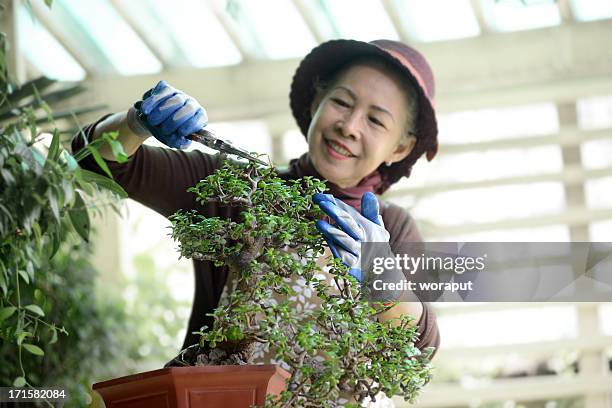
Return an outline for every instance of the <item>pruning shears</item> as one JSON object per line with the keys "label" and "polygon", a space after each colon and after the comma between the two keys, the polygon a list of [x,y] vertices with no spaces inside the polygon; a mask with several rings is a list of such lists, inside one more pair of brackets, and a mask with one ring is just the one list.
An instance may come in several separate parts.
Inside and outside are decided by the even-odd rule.
{"label": "pruning shears", "polygon": [[[265,166],[269,166],[269,164],[258,158],[253,156],[245,149],[235,146],[229,141],[216,137],[210,130],[203,129],[190,135],[190,139],[200,143],[210,148],[226,154],[232,154],[248,160]],[[139,118],[144,123],[146,123],[146,118],[140,109],[141,101],[139,101],[134,104]]]}

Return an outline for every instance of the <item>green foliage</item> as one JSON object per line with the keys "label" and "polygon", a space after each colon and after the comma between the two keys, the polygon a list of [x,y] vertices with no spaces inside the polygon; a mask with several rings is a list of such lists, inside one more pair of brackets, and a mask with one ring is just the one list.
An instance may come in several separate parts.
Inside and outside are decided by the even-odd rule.
{"label": "green foliage", "polygon": [[[415,347],[417,332],[409,317],[404,316],[394,321],[379,322],[376,316],[390,307],[378,303],[372,304],[362,298],[359,285],[339,259],[332,258],[327,262],[334,286],[320,276],[321,270],[315,261],[323,254],[324,241],[313,222],[324,215],[312,201],[312,194],[325,191],[325,183],[310,177],[287,181],[280,179],[272,168],[259,168],[254,165],[227,161],[220,169],[189,190],[196,194],[198,202],[218,201],[223,205],[241,207],[240,220],[207,218],[194,212],[179,212],[171,217],[173,238],[179,242],[181,255],[190,258],[213,261],[217,266],[227,266],[238,281],[226,300],[213,312],[214,328],[201,330],[200,352],[209,357],[198,359],[215,364],[211,350],[221,350],[250,358],[250,347],[254,342],[269,343],[277,359],[289,365],[291,375],[287,383],[288,392],[275,399],[269,397],[267,405],[277,407],[334,406],[342,392],[349,392],[360,402],[382,391],[389,396],[400,395],[412,402],[419,391],[431,378],[429,358],[433,349],[422,351]],[[314,310],[298,312],[297,303],[289,298],[296,293],[290,286],[290,277],[301,277],[312,287],[323,304]],[[220,363],[228,364],[235,360],[231,358]]]}
{"label": "green foliage", "polygon": [[89,245],[84,244],[66,229],[62,229],[61,244],[53,259],[44,258],[41,262],[41,269],[47,272],[38,276],[35,284],[21,286],[20,294],[22,303],[32,305],[23,308],[52,323],[39,328],[36,335],[37,342],[44,345],[45,357],[40,357],[23,342],[22,346],[29,352],[21,354],[21,362],[12,342],[0,342],[0,386],[12,385],[16,367],[23,366],[26,377],[18,376],[19,381],[25,384],[25,380],[38,387],[49,386],[65,387],[70,395],[70,406],[86,406],[89,402],[89,391],[92,380],[112,377],[119,366],[124,371],[129,371],[136,363],[139,357],[136,350],[139,345],[128,339],[132,337],[124,302],[113,293],[105,289],[97,296],[95,285],[96,272],[87,259],[91,256]]}
{"label": "green foliage", "polygon": [[[42,143],[36,143],[37,130],[33,106],[22,106],[18,109],[23,113],[0,130],[0,190],[2,194],[0,205],[0,295],[0,312],[6,316],[0,323],[0,336],[4,341],[11,342],[17,347],[18,355],[27,352],[40,356],[44,355],[45,345],[41,343],[33,344],[29,341],[38,341],[39,327],[44,326],[56,332],[55,322],[50,321],[41,313],[40,304],[24,304],[21,294],[25,287],[38,285],[40,280],[47,278],[48,271],[42,267],[46,260],[52,258],[59,249],[64,231],[74,231],[87,241],[89,233],[89,217],[84,198],[87,192],[96,192],[99,188],[92,183],[91,175],[75,165],[77,159],[86,153],[77,154],[75,158],[60,146],[60,131],[54,130],[47,152]],[[115,191],[125,194],[112,180],[105,180],[105,184],[112,184]],[[22,378],[26,376],[22,368],[19,373]],[[88,146],[89,153],[96,147]]]}
{"label": "green foliage", "polygon": [[[84,90],[78,85],[65,86],[43,76],[17,87],[10,83],[6,60],[6,43],[4,34],[0,34],[0,314],[1,362],[0,381],[3,385],[36,386],[48,380],[58,380],[62,373],[71,372],[64,364],[74,364],[85,375],[90,372],[84,363],[87,352],[91,358],[101,358],[95,352],[112,350],[106,346],[78,343],[86,339],[91,343],[105,337],[100,329],[95,338],[84,335],[84,325],[96,330],[95,319],[107,312],[111,314],[117,312],[110,309],[96,309],[91,303],[93,282],[85,283],[79,280],[75,270],[58,264],[70,256],[61,249],[78,238],[87,241],[90,233],[90,213],[96,206],[93,197],[108,189],[121,198],[126,193],[114,182],[79,168],[77,161],[90,154],[96,157],[99,144],[109,143],[119,160],[125,160],[125,154],[116,140],[116,134],[109,134],[87,145],[85,149],[72,155],[63,147],[69,140],[63,140],[55,121],[61,118],[75,118],[78,114],[95,110],[99,107],[52,111],[55,104],[61,103]],[[48,134],[41,134],[41,127],[47,130]]]}

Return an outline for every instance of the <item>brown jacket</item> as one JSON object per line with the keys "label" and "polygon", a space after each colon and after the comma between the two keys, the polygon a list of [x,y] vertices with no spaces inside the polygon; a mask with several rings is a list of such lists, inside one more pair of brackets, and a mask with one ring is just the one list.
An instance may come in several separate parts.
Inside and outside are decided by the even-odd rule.
{"label": "brown jacket", "polygon": [[[237,208],[226,207],[215,203],[208,203],[203,206],[195,202],[195,194],[186,192],[187,189],[215,171],[219,166],[216,156],[197,151],[188,152],[142,145],[124,164],[111,161],[106,161],[116,182],[122,186],[131,198],[167,217],[179,210],[194,209],[208,217],[218,217],[238,220],[239,213]],[[191,333],[205,326],[212,327],[212,318],[206,315],[216,308],[227,279],[228,272],[227,268],[214,266],[210,261],[193,261],[195,276],[195,295],[183,349],[198,342],[199,336]],[[390,234],[392,249],[399,242],[413,242],[422,240],[414,220],[403,208],[386,202],[382,209],[383,221]],[[438,347],[440,338],[435,315],[430,305],[423,302],[423,314],[418,324],[421,335],[416,347],[422,348],[431,346]],[[103,174],[102,170],[89,155],[79,163],[83,168]],[[101,118],[98,122],[87,126],[82,130],[89,140],[97,123],[105,118]],[[73,152],[83,147],[83,138],[75,137],[72,143]],[[291,177],[285,173],[284,177]]]}

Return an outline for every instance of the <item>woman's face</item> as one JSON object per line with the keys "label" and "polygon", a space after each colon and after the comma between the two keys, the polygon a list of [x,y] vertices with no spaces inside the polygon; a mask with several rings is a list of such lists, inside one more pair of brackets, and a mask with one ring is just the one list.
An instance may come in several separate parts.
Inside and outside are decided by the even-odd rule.
{"label": "woman's face", "polygon": [[399,81],[376,64],[360,63],[349,68],[341,75],[331,88],[313,102],[312,120],[308,132],[309,153],[315,169],[327,180],[343,188],[354,186],[384,162],[397,162],[407,156],[413,148],[416,138],[402,139],[403,133],[407,131],[406,125],[412,126],[413,118],[409,118],[409,100]]}

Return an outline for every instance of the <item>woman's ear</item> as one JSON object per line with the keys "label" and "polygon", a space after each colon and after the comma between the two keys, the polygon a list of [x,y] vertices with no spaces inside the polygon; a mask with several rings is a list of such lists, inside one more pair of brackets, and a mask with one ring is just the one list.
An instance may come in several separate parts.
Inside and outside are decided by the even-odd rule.
{"label": "woman's ear", "polygon": [[392,153],[388,156],[385,162],[391,162],[395,163],[400,161],[407,157],[412,151],[416,143],[416,138],[414,135],[410,135],[406,138],[403,138]]}

